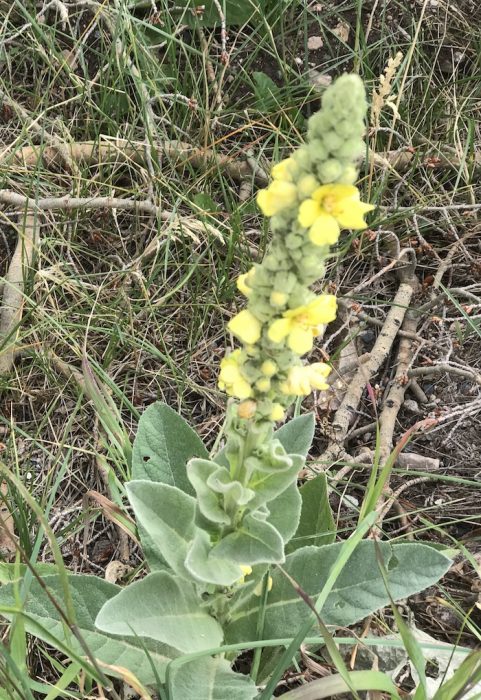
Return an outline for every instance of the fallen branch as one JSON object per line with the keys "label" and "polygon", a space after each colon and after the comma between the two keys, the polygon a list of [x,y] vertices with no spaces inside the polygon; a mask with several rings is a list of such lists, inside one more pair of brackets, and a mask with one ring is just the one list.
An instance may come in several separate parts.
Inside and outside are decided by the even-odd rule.
{"label": "fallen branch", "polygon": [[40,199],[31,198],[17,193],[10,190],[0,190],[0,202],[6,204],[13,206],[42,211],[49,210],[61,210],[68,211],[78,209],[113,209],[143,212],[157,216],[164,220],[172,219],[173,213],[163,209],[149,200],[140,200],[111,197],[89,197],[81,198],[68,195],[60,197],[48,197]]}
{"label": "fallen branch", "polygon": [[333,422],[329,430],[329,443],[322,457],[326,468],[330,468],[333,464],[346,456],[344,445],[352,419],[356,412],[366,386],[377,372],[388,355],[404,319],[405,314],[410,304],[415,289],[414,272],[415,262],[400,266],[398,271],[401,281],[394,299],[385,320],[383,328],[378,337],[367,361],[359,367],[348,387],[341,404],[335,414]]}
{"label": "fallen branch", "polygon": [[446,373],[456,375],[472,381],[481,386],[481,374],[478,373],[471,369],[454,366],[447,362],[440,362],[432,365],[417,367],[418,368],[408,370],[408,376],[411,377],[428,376],[445,372]]}
{"label": "fallen branch", "polygon": [[14,361],[18,328],[21,320],[24,296],[25,281],[29,270],[33,265],[33,258],[38,236],[38,227],[39,223],[38,216],[29,211],[21,215],[19,223],[19,232],[17,244],[4,281],[2,304],[0,310],[0,375],[9,371]]}
{"label": "fallen branch", "polygon": [[[58,148],[53,146],[29,146],[0,158],[0,163],[8,162],[9,166],[16,165],[29,170],[41,164],[47,169],[60,167],[65,159],[65,150],[71,160],[78,164],[87,165],[97,165],[108,162],[134,162],[143,165],[146,159],[146,144],[132,142],[122,138],[110,141],[94,142],[82,142],[66,144],[61,155]],[[175,167],[181,169],[188,166],[196,168],[217,167],[226,171],[234,180],[241,181],[253,177],[258,184],[265,184],[265,175],[261,170],[253,174],[251,166],[244,160],[238,160],[245,155],[241,152],[233,156],[217,153],[212,149],[205,149],[194,147],[184,142],[173,140],[153,144],[158,154],[169,158]]]}

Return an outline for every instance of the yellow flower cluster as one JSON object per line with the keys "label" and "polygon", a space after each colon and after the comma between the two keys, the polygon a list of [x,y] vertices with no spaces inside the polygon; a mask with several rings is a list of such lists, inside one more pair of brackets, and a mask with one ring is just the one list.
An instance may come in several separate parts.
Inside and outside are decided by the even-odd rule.
{"label": "yellow flower cluster", "polygon": [[218,382],[219,388],[231,396],[240,399],[247,399],[252,395],[253,391],[251,386],[243,376],[240,369],[242,356],[242,351],[237,349],[222,359],[220,365],[220,372]]}
{"label": "yellow flower cluster", "polygon": [[302,366],[301,358],[312,349],[314,341],[336,317],[337,305],[335,295],[323,293],[315,296],[310,287],[322,275],[329,247],[337,243],[342,229],[363,230],[366,226],[365,215],[375,207],[361,201],[359,190],[353,184],[357,172],[355,162],[362,150],[363,119],[366,105],[361,81],[355,76],[343,76],[326,93],[321,111],[309,119],[307,143],[290,156],[272,167],[272,183],[257,193],[257,202],[264,215],[272,218],[273,240],[262,264],[256,265],[237,279],[237,287],[248,299],[247,307],[231,319],[227,328],[244,346],[242,351],[235,351],[222,360],[218,386],[242,402],[238,408],[238,416],[247,419],[276,421],[281,419],[295,396],[304,396],[315,390],[326,390],[329,367],[325,362]]}

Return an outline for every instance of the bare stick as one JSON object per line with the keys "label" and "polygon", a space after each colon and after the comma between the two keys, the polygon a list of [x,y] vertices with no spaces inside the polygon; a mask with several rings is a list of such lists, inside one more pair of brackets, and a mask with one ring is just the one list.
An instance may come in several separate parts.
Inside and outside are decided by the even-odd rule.
{"label": "bare stick", "polygon": [[0,202],[14,206],[36,210],[60,210],[89,209],[104,209],[135,210],[159,216],[163,220],[170,220],[173,216],[172,212],[163,210],[149,200],[140,200],[109,197],[92,197],[78,198],[67,195],[60,197],[48,197],[40,199],[36,199],[25,196],[9,190],[0,190]]}
{"label": "bare stick", "polygon": [[[253,175],[251,167],[243,158],[244,152],[237,152],[234,157],[216,153],[211,149],[197,148],[181,141],[171,140],[154,144],[159,152],[170,158],[174,167],[181,169],[189,165],[196,168],[217,167],[223,169],[234,179],[239,181],[254,177],[255,181],[260,184],[267,182],[259,170]],[[77,163],[89,165],[96,165],[103,162],[126,162],[131,161],[141,164],[145,163],[145,143],[133,142],[123,139],[112,140],[97,142],[82,142],[66,144],[70,158]],[[15,154],[0,158],[0,164],[8,159],[10,166],[13,164],[29,170],[40,162],[47,168],[59,167],[62,163],[63,159],[55,147],[28,146],[18,150]]]}
{"label": "bare stick", "polygon": [[408,370],[408,376],[411,377],[428,376],[445,372],[470,380],[481,386],[481,374],[480,374],[469,368],[465,368],[454,366],[447,362],[441,362],[432,365],[419,367]]}
{"label": "bare stick", "polygon": [[24,296],[25,279],[33,263],[33,257],[38,235],[38,216],[29,211],[20,216],[18,241],[5,278],[0,317],[0,374],[7,373],[10,369],[14,361],[18,326],[21,320]]}

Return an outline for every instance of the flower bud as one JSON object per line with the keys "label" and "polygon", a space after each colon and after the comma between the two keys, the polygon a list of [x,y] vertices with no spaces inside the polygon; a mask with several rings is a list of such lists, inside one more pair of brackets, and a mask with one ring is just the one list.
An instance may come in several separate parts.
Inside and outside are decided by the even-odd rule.
{"label": "flower bud", "polygon": [[270,379],[267,377],[261,377],[255,384],[255,386],[260,392],[265,393],[270,390],[271,384]]}
{"label": "flower bud", "polygon": [[266,360],[262,363],[261,368],[261,370],[263,374],[267,377],[271,377],[275,374],[276,374],[278,368],[275,362],[271,360]]}
{"label": "flower bud", "polygon": [[253,418],[256,412],[256,402],[251,400],[245,400],[247,401],[242,401],[239,405],[237,410],[239,418],[246,420]]}
{"label": "flower bud", "polygon": [[275,422],[279,421],[283,419],[285,414],[284,408],[281,404],[277,403],[273,403],[272,409],[270,413],[270,420],[274,421]]}

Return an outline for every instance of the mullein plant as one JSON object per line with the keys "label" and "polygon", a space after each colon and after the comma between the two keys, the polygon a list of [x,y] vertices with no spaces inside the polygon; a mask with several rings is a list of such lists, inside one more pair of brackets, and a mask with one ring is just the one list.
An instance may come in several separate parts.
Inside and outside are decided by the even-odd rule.
{"label": "mullein plant", "polygon": [[[225,452],[230,466],[229,479],[242,491],[245,502],[239,503],[233,522],[254,517],[252,508],[266,507],[279,490],[273,491],[266,500],[260,498],[258,485],[267,479],[266,474],[270,472],[283,490],[304,465],[304,457],[288,454],[274,434],[275,423],[283,419],[286,411],[296,398],[306,396],[314,390],[325,390],[331,367],[323,362],[305,363],[302,358],[311,351],[315,339],[322,336],[327,324],[335,320],[337,307],[336,296],[327,293],[315,294],[310,288],[324,273],[326,259],[339,238],[342,229],[366,229],[364,216],[375,207],[362,202],[355,183],[358,173],[355,163],[366,147],[363,140],[366,103],[363,84],[356,75],[344,75],[325,94],[321,111],[311,117],[308,124],[307,141],[290,156],[272,168],[272,182],[257,194],[257,203],[264,215],[270,218],[272,241],[264,260],[237,278],[237,287],[247,299],[247,306],[228,323],[228,329],[243,345],[223,357],[220,368],[219,387],[236,400],[228,408]],[[250,565],[258,562],[251,560],[243,563]],[[275,557],[282,549],[280,542]]]}
{"label": "mullein plant", "polygon": [[[448,568],[451,560],[435,549],[422,543],[336,542],[334,520],[330,514],[324,473],[299,489],[296,480],[305,462],[314,431],[314,416],[308,412],[275,429],[297,397],[326,389],[330,366],[323,362],[306,363],[305,357],[336,315],[336,298],[332,294],[312,292],[311,285],[324,275],[324,264],[342,229],[362,229],[372,205],[362,203],[356,186],[357,160],[365,148],[363,138],[366,103],[363,85],[358,76],[344,75],[325,91],[321,110],[309,119],[306,143],[272,169],[272,182],[256,196],[260,209],[270,220],[273,240],[263,261],[238,278],[237,286],[247,299],[246,307],[233,317],[227,327],[241,344],[220,361],[219,387],[228,394],[224,448],[211,456],[196,433],[168,406],[156,402],[142,414],[131,454],[131,481],[125,485],[149,574],[122,588],[94,576],[68,576],[69,606],[78,612],[77,626],[85,636],[83,645],[72,638],[51,597],[66,601],[65,579],[56,574],[44,576],[42,586],[33,580],[26,606],[28,630],[64,650],[68,643],[83,657],[87,643],[105,671],[151,685],[161,684],[160,695],[171,700],[197,700],[216,696],[247,700],[257,695],[256,683],[231,669],[236,649],[247,649],[255,640],[289,639],[301,625],[308,631],[316,619],[304,596],[324,595],[322,613],[325,624],[348,626],[396,599],[404,598],[434,583]],[[18,605],[19,595],[15,583],[0,587],[0,611]],[[304,599],[292,585],[293,579],[303,591]]]}

